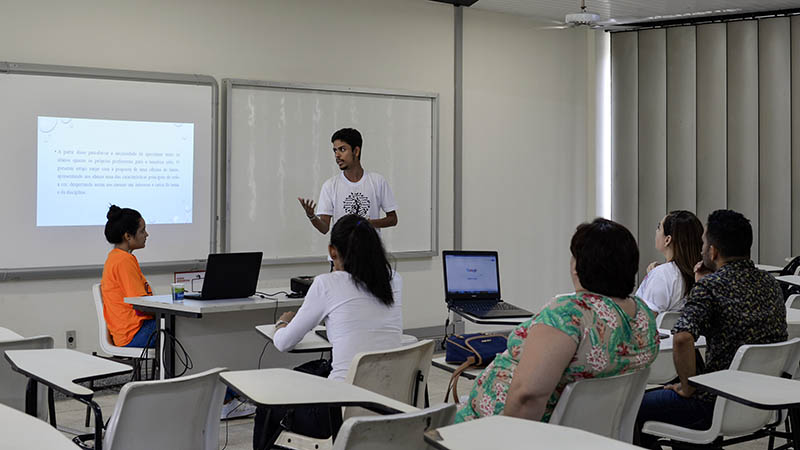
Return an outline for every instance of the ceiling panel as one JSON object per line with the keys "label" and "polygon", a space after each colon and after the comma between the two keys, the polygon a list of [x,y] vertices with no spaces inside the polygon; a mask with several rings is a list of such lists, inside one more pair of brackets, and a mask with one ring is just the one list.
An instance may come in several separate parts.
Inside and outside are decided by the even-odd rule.
{"label": "ceiling panel", "polygon": [[[641,0],[586,0],[587,12],[598,14],[602,20],[614,19],[628,21],[646,21],[679,19],[683,16],[721,15],[800,8],[800,0]],[[478,0],[471,8],[535,17],[548,20],[563,21],[566,14],[580,12],[580,0]]]}

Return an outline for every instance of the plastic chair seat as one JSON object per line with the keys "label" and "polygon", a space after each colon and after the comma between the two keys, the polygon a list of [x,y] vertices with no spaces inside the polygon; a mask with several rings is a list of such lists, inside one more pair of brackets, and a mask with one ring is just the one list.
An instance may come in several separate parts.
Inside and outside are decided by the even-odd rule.
{"label": "plastic chair seat", "polygon": [[452,424],[455,417],[456,405],[442,403],[417,412],[381,416],[359,417],[351,418],[344,422],[333,448],[335,450],[425,450],[430,448],[424,440],[424,432]]}
{"label": "plastic chair seat", "polygon": [[706,430],[696,430],[662,422],[648,421],[643,425],[642,432],[656,436],[663,437],[694,444],[708,444],[714,441],[719,436],[710,429]]}

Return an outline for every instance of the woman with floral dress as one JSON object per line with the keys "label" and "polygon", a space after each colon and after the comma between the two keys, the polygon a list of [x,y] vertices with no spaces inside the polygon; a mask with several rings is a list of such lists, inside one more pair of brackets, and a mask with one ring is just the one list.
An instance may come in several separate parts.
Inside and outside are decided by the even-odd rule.
{"label": "woman with floral dress", "polygon": [[509,335],[507,351],[497,356],[475,381],[467,401],[457,413],[456,422],[500,414],[547,422],[565,386],[581,379],[613,376],[647,368],[657,356],[659,341],[654,315],[641,299],[630,295],[634,287],[639,255],[635,239],[625,227],[615,222],[599,218],[592,222],[579,225],[571,241],[571,272],[575,293],[556,297],[541,309],[539,313],[520,325]]}

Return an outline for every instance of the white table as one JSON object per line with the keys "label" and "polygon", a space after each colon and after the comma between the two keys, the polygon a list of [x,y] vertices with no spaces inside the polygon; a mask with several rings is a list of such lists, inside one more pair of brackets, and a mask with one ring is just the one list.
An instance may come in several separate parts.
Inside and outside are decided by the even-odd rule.
{"label": "white table", "polygon": [[7,341],[14,340],[23,339],[23,336],[20,335],[7,328],[0,327],[0,341]]}
{"label": "white table", "polygon": [[783,267],[776,266],[772,265],[762,264],[757,264],[754,266],[760,270],[761,270],[772,273],[777,272],[781,272],[783,269]]}
{"label": "white table", "polygon": [[795,444],[793,448],[798,448],[797,444],[800,443],[800,381],[748,372],[729,370],[722,370],[692,377],[689,378],[689,383],[699,389],[706,390],[723,397],[755,408],[766,410],[775,410],[788,409],[792,432],[792,439]]}
{"label": "white table", "polygon": [[[673,349],[673,345],[674,335],[671,334],[671,330],[659,329],[659,333],[669,335],[666,337],[661,337],[660,342],[659,351],[670,351]],[[705,348],[707,344],[705,336],[700,336],[696,342],[695,340],[695,348]]]}
{"label": "white table", "polygon": [[56,390],[85,404],[92,408],[95,418],[95,449],[101,450],[103,421],[100,407],[93,400],[94,391],[75,383],[131,373],[133,369],[128,365],[67,349],[41,349],[37,350],[7,350],[4,355],[11,365],[12,369],[27,376],[29,380],[28,387],[26,391],[26,413],[36,418],[37,392],[37,383],[41,383],[51,389]]}
{"label": "white table", "polygon": [[[315,331],[324,331],[327,329],[323,326],[318,326],[306,334],[303,338],[290,352],[295,353],[311,353],[331,351],[332,350],[332,346],[329,341],[319,336]],[[267,324],[265,325],[260,325],[255,327],[258,332],[271,341],[274,341],[274,337],[276,329],[274,324]]]}
{"label": "white table", "polygon": [[43,421],[4,405],[0,403],[0,421],[3,425],[2,443],[0,447],[5,448],[63,450],[73,450],[77,448],[67,437]]}
{"label": "white table", "polygon": [[449,308],[450,311],[459,316],[464,318],[469,321],[477,324],[488,325],[506,325],[517,326],[529,319],[533,314],[530,316],[526,316],[507,318],[481,318],[468,313]]}
{"label": "white table", "polygon": [[229,312],[271,309],[277,305],[284,306],[298,306],[302,304],[302,299],[285,299],[284,295],[280,294],[280,299],[252,297],[245,298],[210,300],[192,300],[188,299],[177,301],[172,301],[171,295],[159,295],[140,297],[133,297],[125,298],[125,303],[131,304],[138,310],[157,313],[166,312],[173,315],[199,318],[206,314]]}
{"label": "white table", "polygon": [[[319,406],[323,407],[356,406],[365,408],[381,414],[389,414],[418,411],[415,407],[350,384],[287,369],[263,369],[253,370],[223,372],[220,376],[224,383],[258,406],[277,407],[298,407]],[[270,448],[274,442],[275,435],[272,442],[268,442],[266,448]]]}
{"label": "white table", "polygon": [[633,450],[639,448],[623,442],[578,429],[504,416],[492,416],[448,426],[425,432],[424,438],[427,443],[438,449],[447,450],[480,450],[502,448],[577,449],[584,448],[612,450]]}
{"label": "white table", "polygon": [[[271,298],[254,297],[233,299],[172,301],[171,295],[162,295],[125,298],[125,302],[132,305],[136,310],[153,314],[160,319],[164,319],[164,332],[177,337],[190,354],[194,363],[194,372],[221,366],[232,368],[255,367],[258,355],[261,350],[260,343],[252,338],[254,326],[263,323],[278,313],[276,308],[289,307],[297,307],[302,304],[302,299],[289,299],[282,294]],[[163,366],[162,377],[175,375],[175,351],[172,341],[167,339],[163,347]],[[179,332],[177,324],[179,317],[181,322]],[[201,320],[183,320],[184,318]],[[274,290],[289,291],[278,288]],[[238,351],[231,351],[234,347]]]}

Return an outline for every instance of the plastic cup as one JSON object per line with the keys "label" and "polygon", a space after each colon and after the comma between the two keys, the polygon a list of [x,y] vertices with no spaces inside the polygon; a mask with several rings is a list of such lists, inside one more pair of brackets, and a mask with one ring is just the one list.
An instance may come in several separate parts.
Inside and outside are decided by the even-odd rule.
{"label": "plastic cup", "polygon": [[171,284],[171,292],[173,301],[179,300],[183,300],[184,298],[184,294],[185,288],[183,283],[175,283]]}

